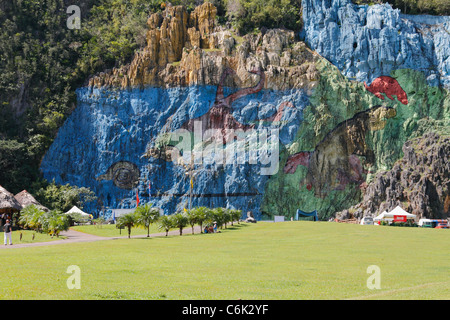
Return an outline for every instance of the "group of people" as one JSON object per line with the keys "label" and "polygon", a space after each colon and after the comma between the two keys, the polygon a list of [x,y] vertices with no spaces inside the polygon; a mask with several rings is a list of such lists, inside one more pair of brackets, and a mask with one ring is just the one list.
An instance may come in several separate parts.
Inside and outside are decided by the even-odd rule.
{"label": "group of people", "polygon": [[205,226],[204,231],[204,233],[217,233],[217,225],[218,224],[214,223],[214,226]]}

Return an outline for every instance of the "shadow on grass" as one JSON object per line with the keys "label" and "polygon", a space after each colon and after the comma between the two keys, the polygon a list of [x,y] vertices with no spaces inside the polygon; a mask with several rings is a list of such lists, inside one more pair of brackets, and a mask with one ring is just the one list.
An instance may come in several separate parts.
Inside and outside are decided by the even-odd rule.
{"label": "shadow on grass", "polygon": [[248,223],[244,223],[238,224],[235,223],[234,225],[227,225],[227,227],[220,230],[236,230],[246,227],[248,227]]}

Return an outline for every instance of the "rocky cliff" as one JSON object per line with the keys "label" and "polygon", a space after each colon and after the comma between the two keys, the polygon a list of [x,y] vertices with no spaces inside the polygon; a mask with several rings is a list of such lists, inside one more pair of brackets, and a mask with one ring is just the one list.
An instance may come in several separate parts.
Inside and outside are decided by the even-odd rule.
{"label": "rocky cliff", "polygon": [[[207,2],[190,13],[183,7],[168,7],[165,12],[151,15],[148,20],[147,46],[136,54],[131,63],[92,77],[89,86],[77,89],[78,106],[60,130],[56,139],[42,162],[41,169],[46,179],[90,187],[100,199],[88,209],[102,213],[107,208],[134,208],[137,189],[141,202],[151,201],[170,213],[192,205],[232,207],[253,212],[257,219],[277,214],[291,218],[297,209],[308,211],[318,210],[320,217],[325,219],[361,201],[367,186],[382,171],[390,170],[403,155],[402,147],[406,141],[432,131],[449,136],[450,96],[446,88],[449,74],[446,47],[447,18],[429,18],[435,25],[431,27],[415,18],[408,20],[386,5],[358,6],[346,1],[303,0],[304,43],[292,31],[276,29],[242,37],[216,24],[215,7]],[[400,50],[405,57],[393,63],[384,58],[385,50],[392,50],[393,33],[402,44]],[[232,162],[217,161],[226,152],[236,155]],[[192,143],[182,152],[177,153],[180,141]],[[220,142],[219,147],[209,148],[211,141]],[[408,50],[413,50],[415,58],[409,57]]]}
{"label": "rocky cliff", "polygon": [[130,64],[101,74],[90,79],[89,86],[102,87],[117,87],[124,88],[141,86],[175,87],[197,85],[219,85],[221,76],[226,69],[232,67],[236,74],[226,79],[225,85],[232,87],[250,87],[255,80],[247,71],[254,68],[265,69],[265,88],[281,90],[296,88],[312,89],[318,77],[313,62],[317,59],[314,54],[304,43],[296,41],[294,32],[286,30],[270,30],[264,33],[252,34],[241,37],[231,31],[216,25],[216,8],[210,3],[206,2],[190,13],[182,6],[169,6],[164,12],[151,15],[148,20],[147,46],[137,53]]}
{"label": "rocky cliff", "polygon": [[365,189],[364,196],[362,202],[337,214],[337,219],[360,218],[367,216],[375,217],[385,211],[389,212],[397,206],[401,206],[405,210],[414,214],[421,218],[434,218],[440,219],[448,217],[450,210],[450,181],[449,177],[450,167],[450,138],[440,136],[435,133],[428,133],[419,138],[412,139],[406,142],[403,147],[403,158],[396,162],[391,170],[378,173],[373,180]]}
{"label": "rocky cliff", "polygon": [[314,50],[337,66],[347,77],[369,83],[380,76],[388,75],[393,71],[399,69],[411,69],[421,71],[425,76],[429,85],[434,86],[442,85],[450,88],[450,51],[446,48],[450,47],[450,17],[416,16],[401,14],[398,9],[393,9],[389,4],[375,5],[354,5],[351,0],[334,0],[328,1],[302,0],[305,27],[302,33],[306,43]]}

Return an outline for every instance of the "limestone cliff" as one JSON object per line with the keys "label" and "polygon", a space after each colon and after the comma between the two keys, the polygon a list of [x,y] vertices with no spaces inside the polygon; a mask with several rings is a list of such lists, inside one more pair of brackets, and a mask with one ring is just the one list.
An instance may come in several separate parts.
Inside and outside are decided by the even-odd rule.
{"label": "limestone cliff", "polygon": [[312,89],[318,79],[318,74],[314,67],[314,61],[318,59],[304,43],[296,41],[294,32],[280,29],[267,31],[266,33],[252,34],[240,37],[233,32],[215,24],[216,9],[211,3],[206,2],[189,14],[184,6],[170,6],[164,12],[151,15],[148,20],[147,46],[137,53],[130,64],[93,77],[89,82],[89,86],[126,88],[140,86],[176,87],[201,84],[206,85],[218,85],[222,73],[228,68],[234,68],[236,75],[227,79],[226,85],[233,87],[249,87],[256,80],[248,74],[249,70],[256,68],[265,70],[266,75],[265,88],[281,90],[292,88]]}
{"label": "limestone cliff", "polygon": [[350,78],[370,83],[379,76],[388,75],[393,71],[399,69],[412,69],[421,71],[426,77],[428,84],[434,86],[441,85],[450,88],[450,51],[446,48],[450,48],[450,16],[415,16],[401,14],[398,9],[393,9],[390,4],[374,5],[354,5],[351,0],[333,0],[329,1],[307,0],[302,0],[303,12],[305,25],[303,33],[307,44],[338,67],[343,73]]}

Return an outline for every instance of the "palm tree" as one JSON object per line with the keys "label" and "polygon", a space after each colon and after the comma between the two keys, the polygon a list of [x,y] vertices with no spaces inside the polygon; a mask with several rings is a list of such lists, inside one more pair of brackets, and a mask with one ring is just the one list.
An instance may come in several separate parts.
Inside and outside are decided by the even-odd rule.
{"label": "palm tree", "polygon": [[41,210],[34,205],[30,205],[25,208],[25,209],[21,211],[21,214],[19,218],[19,223],[22,227],[31,229],[40,232],[42,227],[42,222],[46,219],[42,219],[43,215],[44,215],[44,211]]}
{"label": "palm tree", "polygon": [[194,207],[194,209],[187,211],[187,215],[188,223],[191,227],[192,229],[192,234],[194,234],[194,227],[198,222],[197,212]]}
{"label": "palm tree", "polygon": [[180,236],[182,235],[182,231],[184,227],[188,224],[188,220],[187,216],[182,213],[177,213],[171,216],[171,217],[173,224],[174,227],[179,228],[180,232]]}
{"label": "palm tree", "polygon": [[152,204],[146,204],[143,206],[138,206],[138,207],[135,212],[136,214],[136,224],[144,227],[147,228],[147,237],[150,237],[150,231],[149,233],[150,226],[151,224],[156,222],[159,218],[160,214],[159,213],[159,209],[157,208],[152,208]]}
{"label": "palm tree", "polygon": [[35,205],[31,205],[29,206],[28,206],[22,210],[18,221],[19,225],[26,229],[29,228],[31,229],[31,225],[30,227],[32,217],[34,213],[38,210],[39,210]]}
{"label": "palm tree", "polygon": [[218,207],[213,209],[211,214],[213,219],[216,223],[216,224],[222,228],[222,227],[225,222],[224,208]]}
{"label": "palm tree", "polygon": [[230,209],[231,218],[231,222],[233,226],[233,222],[236,221],[239,223],[240,217],[241,219],[242,211],[240,210],[232,209],[231,211]]}
{"label": "palm tree", "polygon": [[230,214],[230,209],[224,208],[223,209],[223,222],[225,226],[225,230],[227,227],[227,223],[231,222],[232,221],[231,212]]}
{"label": "palm tree", "polygon": [[170,229],[174,227],[173,225],[173,221],[172,220],[169,216],[165,215],[159,219],[159,227],[160,229],[164,229],[166,233],[166,236],[168,236],[168,233]]}
{"label": "palm tree", "polygon": [[118,228],[122,228],[127,227],[128,229],[128,238],[130,238],[131,232],[132,227],[135,225],[137,220],[134,212],[130,212],[121,216],[117,219],[117,226]]}
{"label": "palm tree", "polygon": [[203,223],[208,220],[208,216],[209,216],[211,210],[209,208],[205,207],[196,207],[191,210],[196,217],[196,223],[198,223],[202,233],[203,231]]}

